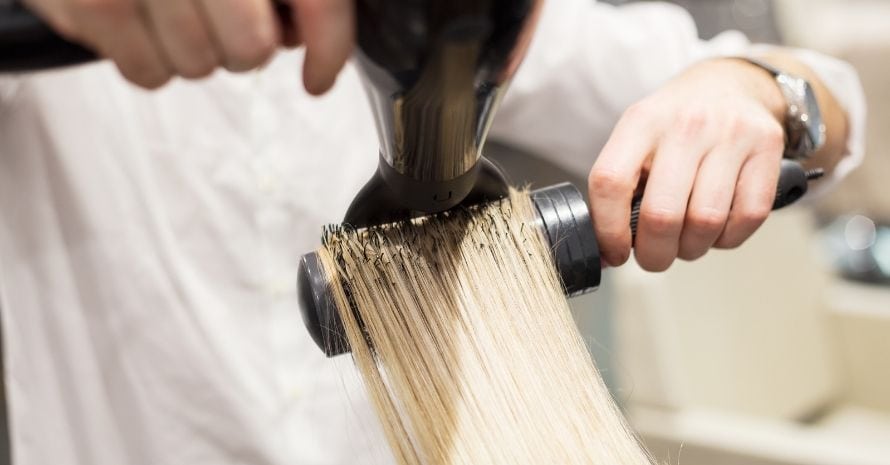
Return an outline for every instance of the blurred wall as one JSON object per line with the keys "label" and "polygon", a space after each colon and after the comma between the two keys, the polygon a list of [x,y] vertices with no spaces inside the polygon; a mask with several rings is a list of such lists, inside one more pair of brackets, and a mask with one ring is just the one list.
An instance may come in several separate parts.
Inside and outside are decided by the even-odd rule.
{"label": "blurred wall", "polygon": [[[774,21],[775,9],[772,0],[673,0],[668,3],[675,3],[687,9],[693,17],[698,27],[700,37],[708,39],[724,31],[732,29],[742,31],[753,41],[761,43],[781,43],[781,37]],[[602,0],[608,3],[618,5],[632,3],[640,0]]]}

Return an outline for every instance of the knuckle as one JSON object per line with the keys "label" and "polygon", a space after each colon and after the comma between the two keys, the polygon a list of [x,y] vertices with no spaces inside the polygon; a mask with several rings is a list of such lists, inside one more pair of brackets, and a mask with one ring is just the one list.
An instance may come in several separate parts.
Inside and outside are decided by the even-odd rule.
{"label": "knuckle", "polygon": [[782,127],[777,121],[772,121],[765,125],[762,131],[761,139],[764,150],[771,153],[781,153],[784,151],[785,141],[785,135]]}
{"label": "knuckle", "polygon": [[254,68],[266,62],[275,51],[277,46],[277,41],[274,33],[274,29],[270,28],[255,26],[246,30],[238,39],[232,42],[227,51],[230,68],[234,70],[245,70]]}
{"label": "knuckle", "polygon": [[640,220],[641,226],[646,228],[647,231],[660,236],[669,235],[675,233],[681,229],[683,221],[683,214],[669,209],[657,208],[644,209],[641,212]]}
{"label": "knuckle", "polygon": [[594,167],[589,177],[589,187],[592,193],[601,195],[604,193],[608,195],[614,192],[619,192],[628,191],[633,189],[632,182],[625,176],[614,170],[600,167]]}
{"label": "knuckle", "polygon": [[770,208],[759,205],[744,208],[738,213],[740,222],[750,226],[757,226],[763,223],[767,218],[770,212]]}
{"label": "knuckle", "polygon": [[644,100],[635,103],[626,108],[622,115],[621,120],[627,120],[634,121],[646,119],[649,117],[650,111],[648,102]]}
{"label": "knuckle", "polygon": [[726,123],[726,136],[731,140],[736,140],[750,138],[756,126],[751,122],[749,118],[740,116],[731,118]]}
{"label": "knuckle", "polygon": [[689,108],[678,113],[674,123],[674,130],[679,136],[688,138],[693,137],[701,133],[706,127],[709,120],[709,116],[706,110],[699,108]]}
{"label": "knuckle", "polygon": [[723,228],[728,218],[728,212],[724,212],[713,208],[696,208],[690,210],[687,216],[687,224],[696,231],[709,233],[718,232]]}

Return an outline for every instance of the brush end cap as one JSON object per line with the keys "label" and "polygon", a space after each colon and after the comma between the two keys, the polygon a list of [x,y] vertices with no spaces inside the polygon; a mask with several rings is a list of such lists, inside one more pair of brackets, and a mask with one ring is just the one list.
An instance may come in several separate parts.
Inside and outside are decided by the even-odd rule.
{"label": "brush end cap", "polygon": [[329,281],[319,260],[318,254],[313,252],[301,257],[298,269],[297,287],[301,313],[305,327],[316,344],[329,358],[349,351],[337,310],[331,295]]}
{"label": "brush end cap", "polygon": [[567,296],[572,297],[595,291],[599,286],[601,279],[601,265],[599,249],[589,210],[582,194],[576,187],[569,183],[563,183],[533,191],[531,195],[539,216],[542,227],[549,242],[556,265]]}

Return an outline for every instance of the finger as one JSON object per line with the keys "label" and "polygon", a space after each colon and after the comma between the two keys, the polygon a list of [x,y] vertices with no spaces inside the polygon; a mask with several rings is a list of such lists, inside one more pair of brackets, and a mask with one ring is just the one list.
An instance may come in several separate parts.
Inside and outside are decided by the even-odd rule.
{"label": "finger", "polygon": [[752,150],[752,154],[746,161],[741,169],[727,225],[714,246],[720,248],[735,248],[742,244],[765,220],[771,211],[776,194],[780,163],[784,149],[784,131],[777,121],[767,118],[758,133],[757,143]]}
{"label": "finger", "polygon": [[776,193],[779,171],[779,160],[773,156],[757,156],[749,159],[743,166],[738,180],[728,221],[724,230],[715,243],[715,247],[722,248],[734,248],[739,246],[757,230],[767,218],[772,208]]}
{"label": "finger", "polygon": [[270,0],[198,0],[204,15],[210,22],[210,33],[218,48],[223,63],[226,68],[233,71],[244,71],[253,69],[265,63],[275,51],[280,42],[280,28]]}
{"label": "finger", "polygon": [[146,4],[146,14],[153,29],[154,34],[162,48],[167,60],[176,73],[187,78],[197,78],[209,75],[220,63],[220,59],[203,17],[203,13],[192,0],[148,0]]}
{"label": "finger", "polygon": [[304,86],[309,93],[316,95],[324,93],[334,84],[336,77],[348,58],[353,48],[355,30],[354,7],[352,0],[296,0],[295,17],[301,37],[306,47],[306,53],[303,71]]}
{"label": "finger", "polygon": [[723,231],[728,219],[735,189],[744,158],[750,147],[731,145],[724,145],[716,148],[704,158],[697,174],[687,209],[680,240],[678,257],[685,260],[694,260],[703,256],[714,244]]}
{"label": "finger", "polygon": [[78,30],[83,32],[83,39],[102,55],[113,60],[125,78],[138,85],[151,89],[159,87],[168,81],[172,74],[149,30],[143,20],[135,2],[128,0],[105,0],[101,1],[80,2],[70,12]]}
{"label": "finger", "polygon": [[711,144],[709,131],[705,127],[707,120],[702,114],[678,119],[657,150],[652,165],[642,199],[635,246],[635,256],[641,267],[649,271],[665,271],[673,262],[679,253],[679,242],[690,197],[696,176],[699,170],[701,161]]}
{"label": "finger", "polygon": [[588,177],[588,188],[590,200],[590,207],[598,243],[604,262],[611,266],[618,266],[626,262],[630,254],[632,240],[630,228],[631,202],[641,176],[642,168],[654,148],[655,142],[645,110],[638,104],[625,112],[597,159]]}

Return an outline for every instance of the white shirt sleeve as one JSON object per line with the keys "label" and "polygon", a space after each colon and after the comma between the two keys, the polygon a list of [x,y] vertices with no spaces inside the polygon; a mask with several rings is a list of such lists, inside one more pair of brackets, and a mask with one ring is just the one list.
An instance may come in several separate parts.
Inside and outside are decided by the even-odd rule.
{"label": "white shirt sleeve", "polygon": [[[729,31],[707,41],[699,40],[693,18],[683,9],[672,4],[647,2],[619,7],[586,0],[550,0],[545,3],[536,34],[523,64],[514,79],[492,127],[492,137],[548,158],[579,176],[585,176],[615,123],[626,108],[655,90],[666,81],[692,64],[708,57],[742,55],[755,52],[760,46],[752,46],[744,35],[736,31]],[[848,113],[850,128],[846,155],[834,174],[836,180],[860,164],[864,151],[865,99],[857,76],[852,67],[840,61],[812,52],[798,51],[799,58],[817,72]]]}

